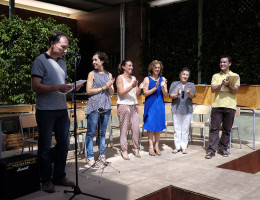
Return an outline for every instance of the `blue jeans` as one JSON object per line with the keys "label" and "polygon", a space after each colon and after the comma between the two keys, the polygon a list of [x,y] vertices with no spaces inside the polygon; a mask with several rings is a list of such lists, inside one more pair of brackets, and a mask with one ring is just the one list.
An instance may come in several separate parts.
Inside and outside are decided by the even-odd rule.
{"label": "blue jeans", "polygon": [[[53,179],[53,181],[58,181],[66,176],[65,169],[68,151],[69,143],[69,135],[70,137],[69,128],[70,123],[69,120],[67,110],[36,110],[36,118],[39,130],[39,135],[38,154],[40,165],[40,176],[42,182],[49,181]],[[54,158],[54,170],[52,169],[51,156],[51,151],[52,134],[54,131],[56,142]]]}
{"label": "blue jeans", "polygon": [[99,152],[101,157],[105,157],[105,142],[106,130],[109,119],[111,112],[111,110],[107,110],[109,111],[100,114],[96,111],[93,112],[87,115],[87,132],[85,141],[86,145],[87,155],[86,157],[90,160],[94,160],[93,145],[93,138],[95,134],[97,127],[100,125],[98,136],[98,146]]}

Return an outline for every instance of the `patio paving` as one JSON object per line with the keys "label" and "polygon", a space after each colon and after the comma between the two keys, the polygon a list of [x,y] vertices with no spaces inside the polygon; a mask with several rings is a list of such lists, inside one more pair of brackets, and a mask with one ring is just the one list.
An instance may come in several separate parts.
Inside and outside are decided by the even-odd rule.
{"label": "patio paving", "polygon": [[[148,146],[147,137],[142,137],[142,145],[141,158],[136,158],[131,151],[132,145],[129,146],[130,161],[123,160],[119,153],[120,147],[119,142],[118,131],[115,131],[114,144],[113,148],[107,147],[106,152],[107,158],[111,165],[104,168],[96,169],[90,169],[86,171],[84,155],[80,154],[78,161],[79,167],[78,174],[79,186],[82,192],[98,196],[115,200],[133,200],[168,186],[171,185],[205,195],[219,199],[228,200],[253,200],[260,199],[260,172],[254,174],[219,168],[218,166],[252,152],[252,144],[244,140],[241,150],[238,143],[233,143],[232,147],[232,151],[229,157],[223,157],[218,154],[213,158],[209,160],[204,158],[206,152],[202,147],[203,139],[197,136],[193,137],[193,142],[189,144],[189,153],[185,155],[181,153],[175,154],[171,153],[173,146],[173,132],[169,132],[166,137],[164,131],[161,135],[160,148],[163,155],[151,157],[148,153]],[[64,193],[64,190],[71,190],[73,189],[61,186],[55,186],[56,192],[51,194],[42,191],[38,191],[18,198],[20,200],[62,200],[71,198],[72,194],[68,193]],[[74,152],[72,149],[69,153],[67,163],[67,177],[72,180],[75,180],[75,163]],[[3,157],[20,153],[20,151],[4,151]],[[80,195],[76,195],[73,199],[77,200],[86,199],[97,199]],[[96,158],[98,157],[97,146],[94,149]],[[260,145],[258,142],[255,149],[260,149]]]}

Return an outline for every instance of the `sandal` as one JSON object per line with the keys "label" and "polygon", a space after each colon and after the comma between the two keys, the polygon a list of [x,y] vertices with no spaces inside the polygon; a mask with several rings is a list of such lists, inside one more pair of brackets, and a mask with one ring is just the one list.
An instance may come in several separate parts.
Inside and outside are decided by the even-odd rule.
{"label": "sandal", "polygon": [[188,154],[188,153],[187,149],[183,149],[182,152],[184,154]]}
{"label": "sandal", "polygon": [[123,159],[126,160],[130,160],[129,155],[128,157],[128,153],[127,156],[124,156],[122,151],[120,151],[120,153]]}
{"label": "sandal", "polygon": [[171,152],[175,154],[181,151],[180,150],[180,149],[175,149]]}
{"label": "sandal", "polygon": [[107,163],[107,161],[105,157],[99,157],[98,160],[103,164]]}
{"label": "sandal", "polygon": [[137,148],[137,152],[135,149],[132,149],[134,156],[139,157],[137,158],[141,158],[140,154]]}
{"label": "sandal", "polygon": [[111,162],[108,162],[105,157],[99,157],[98,160],[101,165],[106,166],[111,164]]}
{"label": "sandal", "polygon": [[96,168],[98,167],[96,164],[95,160],[91,160],[87,159],[86,164],[87,167]]}
{"label": "sandal", "polygon": [[161,151],[158,149],[160,148],[156,149],[155,148],[156,155],[160,156],[161,155]]}
{"label": "sandal", "polygon": [[153,148],[149,148],[149,155],[151,156],[155,156],[155,153]]}

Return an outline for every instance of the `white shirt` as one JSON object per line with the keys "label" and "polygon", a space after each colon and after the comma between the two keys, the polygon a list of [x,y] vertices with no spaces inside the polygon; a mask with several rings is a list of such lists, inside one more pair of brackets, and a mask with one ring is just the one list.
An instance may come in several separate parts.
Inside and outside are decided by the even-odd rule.
{"label": "white shirt", "polygon": [[[136,94],[136,87],[134,88],[129,92],[123,96],[120,96],[118,93],[117,96],[117,104],[134,105],[138,104]],[[136,78],[133,76],[131,76],[132,81],[130,83],[126,81],[124,77],[121,75],[119,76],[122,78],[123,82],[123,89],[125,89],[132,85],[133,82]]]}

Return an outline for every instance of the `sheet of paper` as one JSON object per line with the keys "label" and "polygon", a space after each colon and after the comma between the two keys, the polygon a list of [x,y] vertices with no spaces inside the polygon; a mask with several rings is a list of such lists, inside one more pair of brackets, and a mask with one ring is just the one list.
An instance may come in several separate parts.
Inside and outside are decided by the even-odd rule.
{"label": "sheet of paper", "polygon": [[[76,88],[79,84],[80,85],[86,82],[88,80],[79,80],[77,81],[76,82]],[[75,89],[75,83],[75,82],[71,84],[73,84],[73,88],[72,89],[68,91],[68,93]]]}

